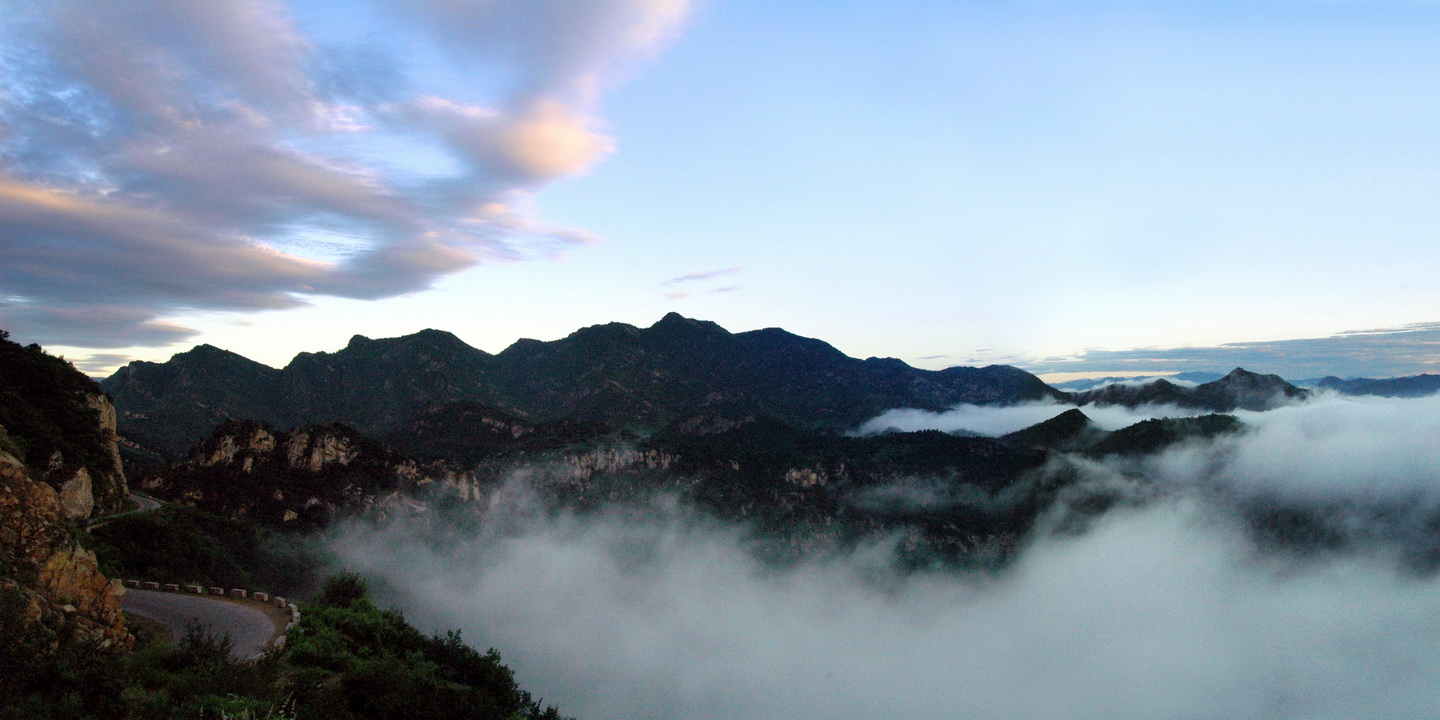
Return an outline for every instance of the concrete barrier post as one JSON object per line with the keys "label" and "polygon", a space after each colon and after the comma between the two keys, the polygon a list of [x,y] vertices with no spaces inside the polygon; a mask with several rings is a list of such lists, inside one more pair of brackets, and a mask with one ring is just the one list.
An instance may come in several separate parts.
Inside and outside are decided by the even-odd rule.
{"label": "concrete barrier post", "polygon": [[211,586],[213,587],[209,587],[209,594],[215,596],[224,596],[225,592],[224,588]]}
{"label": "concrete barrier post", "polygon": [[286,598],[278,596],[273,596],[271,600],[272,604],[280,608],[285,608],[289,601]]}
{"label": "concrete barrier post", "polygon": [[179,584],[174,584],[168,583],[163,585],[163,590],[170,592],[179,592]]}
{"label": "concrete barrier post", "polygon": [[186,592],[196,594],[203,594],[204,590],[203,586],[193,585],[186,585],[184,588]]}
{"label": "concrete barrier post", "polygon": [[263,603],[267,603],[270,601],[270,597],[267,593],[261,592],[252,592],[250,595],[253,600]]}
{"label": "concrete barrier post", "polygon": [[148,581],[143,583],[143,588],[149,590],[159,590],[161,585],[157,582],[150,582]]}
{"label": "concrete barrier post", "polygon": [[141,581],[132,579],[128,579],[123,581],[124,586],[128,588],[132,588],[139,589],[141,586]]}
{"label": "concrete barrier post", "polygon": [[246,598],[248,594],[246,590],[237,588],[229,590],[229,596],[233,598],[237,598],[242,599]]}

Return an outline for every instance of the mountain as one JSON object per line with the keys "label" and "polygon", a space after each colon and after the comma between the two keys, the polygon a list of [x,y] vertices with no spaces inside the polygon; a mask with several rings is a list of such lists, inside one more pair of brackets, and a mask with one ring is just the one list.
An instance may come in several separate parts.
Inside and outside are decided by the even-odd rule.
{"label": "mountain", "polygon": [[128,645],[131,640],[119,607],[125,588],[101,574],[96,554],[82,543],[76,525],[100,514],[121,509],[129,491],[119,464],[113,409],[92,381],[62,359],[46,354],[38,345],[20,346],[0,330],[0,466],[0,629],[0,705],[19,661],[23,663],[66,647],[82,647],[87,651]]}
{"label": "mountain", "polygon": [[1422,374],[1421,375],[1382,379],[1359,378],[1343,379],[1331,376],[1322,379],[1315,383],[1318,387],[1337,391],[1349,395],[1367,395],[1389,397],[1411,398],[1427,396],[1440,392],[1440,374]]}
{"label": "mountain", "polygon": [[1074,451],[1087,448],[1100,441],[1107,433],[1099,428],[1080,409],[1070,409],[1050,419],[1024,429],[1004,435],[998,439],[1005,444],[1019,448],[1044,448],[1062,451]]}
{"label": "mountain", "polygon": [[113,405],[93,380],[83,375],[62,358],[49,355],[38,345],[23,346],[8,339],[8,334],[0,330],[0,448],[26,467],[28,475],[57,491],[61,510],[67,520],[79,521],[124,508],[128,491],[117,443],[117,413]]}
{"label": "mountain", "polygon": [[1142,455],[1155,453],[1177,444],[1195,440],[1208,440],[1223,435],[1237,433],[1244,429],[1244,424],[1232,415],[1212,414],[1197,417],[1167,418],[1144,420],[1111,433],[1086,451],[1093,456],[1118,455]]}
{"label": "mountain", "polygon": [[1120,405],[1132,407],[1149,404],[1165,404],[1217,412],[1232,412],[1238,409],[1257,411],[1268,410],[1308,396],[1308,392],[1289,383],[1277,375],[1262,375],[1237,368],[1220,379],[1192,387],[1181,386],[1162,379],[1142,385],[1115,384],[1069,395],[1067,399],[1075,404]]}
{"label": "mountain", "polygon": [[282,428],[309,423],[343,422],[369,435],[386,436],[403,431],[438,406],[480,406],[536,424],[561,420],[592,421],[650,433],[687,413],[714,406],[741,408],[802,427],[828,431],[844,430],[893,407],[911,407],[938,411],[960,403],[991,404],[1061,396],[1033,375],[1009,366],[922,371],[895,359],[848,357],[826,343],[773,328],[733,334],[715,323],[689,319],[672,312],[647,329],[619,323],[586,327],[558,341],[521,340],[494,356],[469,346],[450,333],[430,329],[409,336],[377,340],[356,336],[344,349],[331,353],[303,353],[279,371],[205,345],[161,363],[134,362],[100,383],[121,411],[121,433],[133,443],[129,458],[137,461],[174,460],[226,418],[260,420]]}
{"label": "mountain", "polygon": [[1053,383],[1051,387],[1068,392],[1077,392],[1095,389],[1102,386],[1119,383],[1137,384],[1160,379],[1198,384],[1211,382],[1222,378],[1224,374],[1204,371],[1189,371],[1165,376],[1111,376],[1096,378],[1077,379],[1060,383]]}

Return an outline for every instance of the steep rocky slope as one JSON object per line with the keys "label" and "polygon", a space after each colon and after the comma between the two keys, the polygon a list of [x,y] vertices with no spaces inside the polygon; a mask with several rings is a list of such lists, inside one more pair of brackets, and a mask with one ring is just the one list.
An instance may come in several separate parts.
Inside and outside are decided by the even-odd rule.
{"label": "steep rocky slope", "polygon": [[157,496],[228,517],[246,518],[277,527],[312,528],[322,526],[343,514],[360,514],[379,504],[398,501],[402,493],[412,493],[427,480],[418,464],[343,425],[306,425],[282,433],[263,423],[248,421],[226,421],[192,450],[187,461],[141,477],[137,485]]}
{"label": "steep rocky slope", "polygon": [[8,334],[0,330],[0,423],[8,432],[0,438],[0,447],[26,466],[31,476],[58,491],[61,511],[66,519],[79,520],[123,509],[128,492],[117,442],[117,411],[97,384],[62,359],[47,354],[38,345],[22,346],[8,339]]}
{"label": "steep rocky slope", "polygon": [[33,479],[25,464],[6,452],[0,451],[0,592],[12,593],[22,600],[24,621],[37,623],[53,632],[54,643],[85,642],[104,648],[129,642],[120,607],[124,591],[118,580],[110,580],[100,573],[95,553],[82,547],[71,526],[66,522],[58,493],[46,484]]}
{"label": "steep rocky slope", "polygon": [[47,355],[37,346],[21,347],[0,332],[0,454],[0,590],[12,612],[18,607],[19,621],[43,629],[53,646],[76,641],[104,648],[130,642],[119,607],[125,589],[100,573],[95,554],[82,546],[77,525],[98,514],[122,508],[128,490],[119,463],[113,408],[92,382],[63,360]]}

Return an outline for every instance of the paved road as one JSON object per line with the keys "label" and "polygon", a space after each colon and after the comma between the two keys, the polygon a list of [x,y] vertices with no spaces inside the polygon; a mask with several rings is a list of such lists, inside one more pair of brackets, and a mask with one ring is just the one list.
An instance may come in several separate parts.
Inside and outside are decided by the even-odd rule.
{"label": "paved road", "polygon": [[252,659],[259,656],[261,646],[270,640],[275,630],[272,620],[261,609],[205,596],[138,589],[127,589],[122,606],[125,611],[154,620],[164,625],[177,641],[185,635],[187,623],[194,619],[218,635],[228,632],[234,641],[233,656],[238,659]]}
{"label": "paved road", "polygon": [[123,514],[128,514],[146,512],[160,508],[160,503],[152,499],[136,494],[131,493],[128,497],[137,503],[138,507],[134,510],[128,512]]}
{"label": "paved road", "polygon": [[135,509],[98,518],[90,522],[86,529],[93,530],[103,526],[113,519],[155,510],[161,506],[160,502],[133,493],[127,496],[138,505]]}

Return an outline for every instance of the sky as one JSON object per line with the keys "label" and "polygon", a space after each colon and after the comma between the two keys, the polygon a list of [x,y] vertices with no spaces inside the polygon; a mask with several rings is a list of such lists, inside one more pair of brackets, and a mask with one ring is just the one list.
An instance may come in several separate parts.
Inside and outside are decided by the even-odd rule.
{"label": "sky", "polygon": [[298,352],[340,349],[353,334],[387,338],[435,326],[493,353],[522,337],[554,340],[587,325],[617,321],[646,327],[671,310],[740,331],[774,326],[827,341],[853,357],[894,356],[924,368],[1003,362],[1050,374],[1249,369],[1294,377],[1418,374],[1440,363],[1440,254],[1432,250],[1440,224],[1440,94],[1440,3],[1418,0],[760,2],[753,0],[213,0],[13,0],[0,19],[0,326],[22,342],[38,342],[100,376],[129,359],[159,360],[204,342],[280,367]]}

